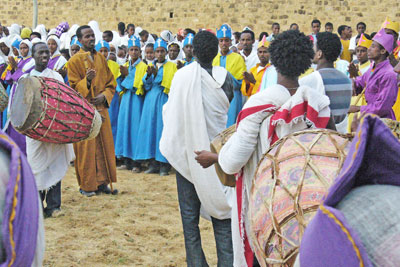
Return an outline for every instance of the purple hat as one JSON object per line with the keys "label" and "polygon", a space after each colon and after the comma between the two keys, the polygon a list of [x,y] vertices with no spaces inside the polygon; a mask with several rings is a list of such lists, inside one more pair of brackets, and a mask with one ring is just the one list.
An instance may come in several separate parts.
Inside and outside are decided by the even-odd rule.
{"label": "purple hat", "polygon": [[69,30],[69,26],[68,22],[63,22],[59,24],[56,28],[56,34],[58,37],[59,39],[62,34],[63,33]]}
{"label": "purple hat", "polygon": [[[364,239],[374,233],[370,227],[360,228],[357,224],[353,224],[353,219],[343,207],[343,203],[349,200],[352,194],[365,188],[373,188],[374,192],[377,187],[386,186],[391,189],[399,190],[400,182],[400,143],[385,124],[376,116],[368,115],[362,120],[340,174],[336,181],[329,190],[327,197],[306,229],[300,247],[300,262],[301,266],[313,267],[322,266],[328,267],[332,266],[373,266],[379,259],[374,258],[374,252]],[[390,214],[388,210],[380,211],[375,208],[374,212],[367,212],[361,207],[355,206],[353,201],[352,208],[356,217],[362,213],[367,213],[363,223],[367,225],[369,220],[389,219],[376,216],[378,212]],[[389,228],[395,228],[393,236],[377,238],[380,245],[391,243],[399,245],[400,229],[395,227],[396,224],[390,224]],[[385,260],[392,263],[399,258],[398,248],[394,248],[395,252],[393,258],[384,252],[379,256],[386,255]],[[379,193],[385,201],[390,204],[390,200],[385,194]],[[367,199],[359,198],[360,204]],[[388,266],[383,263],[376,266]],[[394,212],[399,209],[393,208]]]}
{"label": "purple hat", "polygon": [[373,41],[375,41],[377,42],[384,47],[384,49],[390,53],[393,51],[393,47],[394,39],[392,35],[386,33],[384,29],[380,29],[378,33],[374,36]]}

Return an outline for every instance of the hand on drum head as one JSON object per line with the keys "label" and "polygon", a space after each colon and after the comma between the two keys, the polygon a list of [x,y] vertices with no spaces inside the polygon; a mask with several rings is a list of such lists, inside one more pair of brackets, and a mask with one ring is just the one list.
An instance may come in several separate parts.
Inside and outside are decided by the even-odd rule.
{"label": "hand on drum head", "polygon": [[97,95],[94,99],[93,97],[90,101],[91,104],[98,106],[96,105],[101,105],[105,103],[106,99],[106,97],[102,94]]}
{"label": "hand on drum head", "polygon": [[195,159],[203,168],[207,168],[214,164],[218,162],[218,154],[203,150],[201,151],[194,151],[194,152],[197,156],[196,155]]}
{"label": "hand on drum head", "polygon": [[88,81],[92,81],[93,79],[96,75],[96,70],[92,69],[87,69],[86,77]]}

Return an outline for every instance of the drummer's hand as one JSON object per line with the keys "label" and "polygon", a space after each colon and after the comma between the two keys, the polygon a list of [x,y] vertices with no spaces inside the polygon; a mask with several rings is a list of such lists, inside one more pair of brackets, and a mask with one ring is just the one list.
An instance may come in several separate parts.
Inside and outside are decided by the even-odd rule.
{"label": "drummer's hand", "polygon": [[350,78],[354,78],[358,76],[359,70],[358,65],[357,67],[354,63],[350,63],[349,68],[348,66],[348,71],[350,75]]}
{"label": "drummer's hand", "polygon": [[123,66],[120,66],[120,71],[123,77],[124,75],[124,77],[128,76],[129,72],[127,67]]}
{"label": "drummer's hand", "polygon": [[256,81],[252,73],[247,72],[243,72],[243,77],[245,81],[250,83],[255,84],[256,82]]}
{"label": "drummer's hand", "polygon": [[17,64],[14,58],[15,57],[9,56],[8,59],[11,66],[13,70],[17,69]]}
{"label": "drummer's hand", "polygon": [[67,72],[66,68],[60,68],[62,69],[58,70],[58,72],[64,79],[66,77],[67,73]]}
{"label": "drummer's hand", "polygon": [[91,104],[96,105],[101,105],[105,103],[106,99],[105,95],[101,94],[97,95],[94,99],[93,97],[90,101]]}
{"label": "drummer's hand", "polygon": [[348,113],[355,113],[360,112],[360,106],[351,105],[348,111]]}
{"label": "drummer's hand", "polygon": [[96,75],[96,71],[93,69],[87,69],[86,77],[89,82],[91,82],[94,78]]}
{"label": "drummer's hand", "polygon": [[194,151],[194,152],[197,156],[196,155],[195,159],[203,168],[207,168],[214,164],[218,162],[218,154],[203,150],[201,151]]}

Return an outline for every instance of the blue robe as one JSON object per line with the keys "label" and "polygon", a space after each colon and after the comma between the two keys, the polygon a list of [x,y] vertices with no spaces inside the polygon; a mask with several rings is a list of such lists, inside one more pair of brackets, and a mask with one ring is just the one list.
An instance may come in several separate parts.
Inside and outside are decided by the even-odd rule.
{"label": "blue robe", "polygon": [[[234,83],[234,96],[231,102],[230,101],[230,106],[228,112],[227,128],[236,123],[236,119],[240,111],[242,110],[243,104],[242,94],[240,90],[242,84],[242,80],[239,81],[232,76],[232,79]],[[226,60],[227,56],[221,56],[220,61],[220,66],[226,69]]]}
{"label": "blue robe", "polygon": [[114,148],[116,144],[117,128],[119,112],[119,108],[120,102],[118,90],[120,91],[122,90],[117,88],[121,86],[120,85],[121,82],[119,77],[117,80],[117,86],[116,91],[112,100],[110,106],[108,110],[111,124],[112,132],[114,143]]}
{"label": "blue robe", "polygon": [[141,62],[139,58],[134,64],[129,66],[129,75],[121,82],[121,86],[126,89],[125,93],[122,95],[119,110],[117,131],[115,149],[117,158],[129,158],[134,160],[137,140],[144,100],[144,96],[135,94],[137,89],[133,87],[136,70],[136,65]]}
{"label": "blue robe", "polygon": [[161,66],[158,71],[157,76],[151,75],[147,80],[147,73],[143,79],[144,87],[147,92],[144,101],[138,136],[138,140],[135,153],[135,160],[143,160],[154,159],[159,162],[168,163],[167,159],[162,155],[159,149],[159,144],[163,128],[162,111],[163,105],[168,101],[168,95],[163,92],[164,88],[161,84],[163,79],[163,66]]}

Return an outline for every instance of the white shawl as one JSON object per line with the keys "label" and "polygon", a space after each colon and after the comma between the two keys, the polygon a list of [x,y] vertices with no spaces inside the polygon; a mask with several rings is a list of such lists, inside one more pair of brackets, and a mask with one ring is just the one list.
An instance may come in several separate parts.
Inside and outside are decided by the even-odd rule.
{"label": "white shawl", "polygon": [[218,219],[227,219],[231,217],[231,211],[234,189],[222,185],[213,166],[206,169],[202,168],[196,161],[194,151],[209,150],[211,140],[220,132],[225,129],[229,104],[228,99],[221,87],[226,79],[227,71],[220,67],[213,67],[213,78],[196,61],[176,72],[172,82],[168,101],[163,108],[163,117],[164,127],[160,143],[160,151],[175,169],[194,185],[202,206],[202,216],[207,218],[208,215]]}

